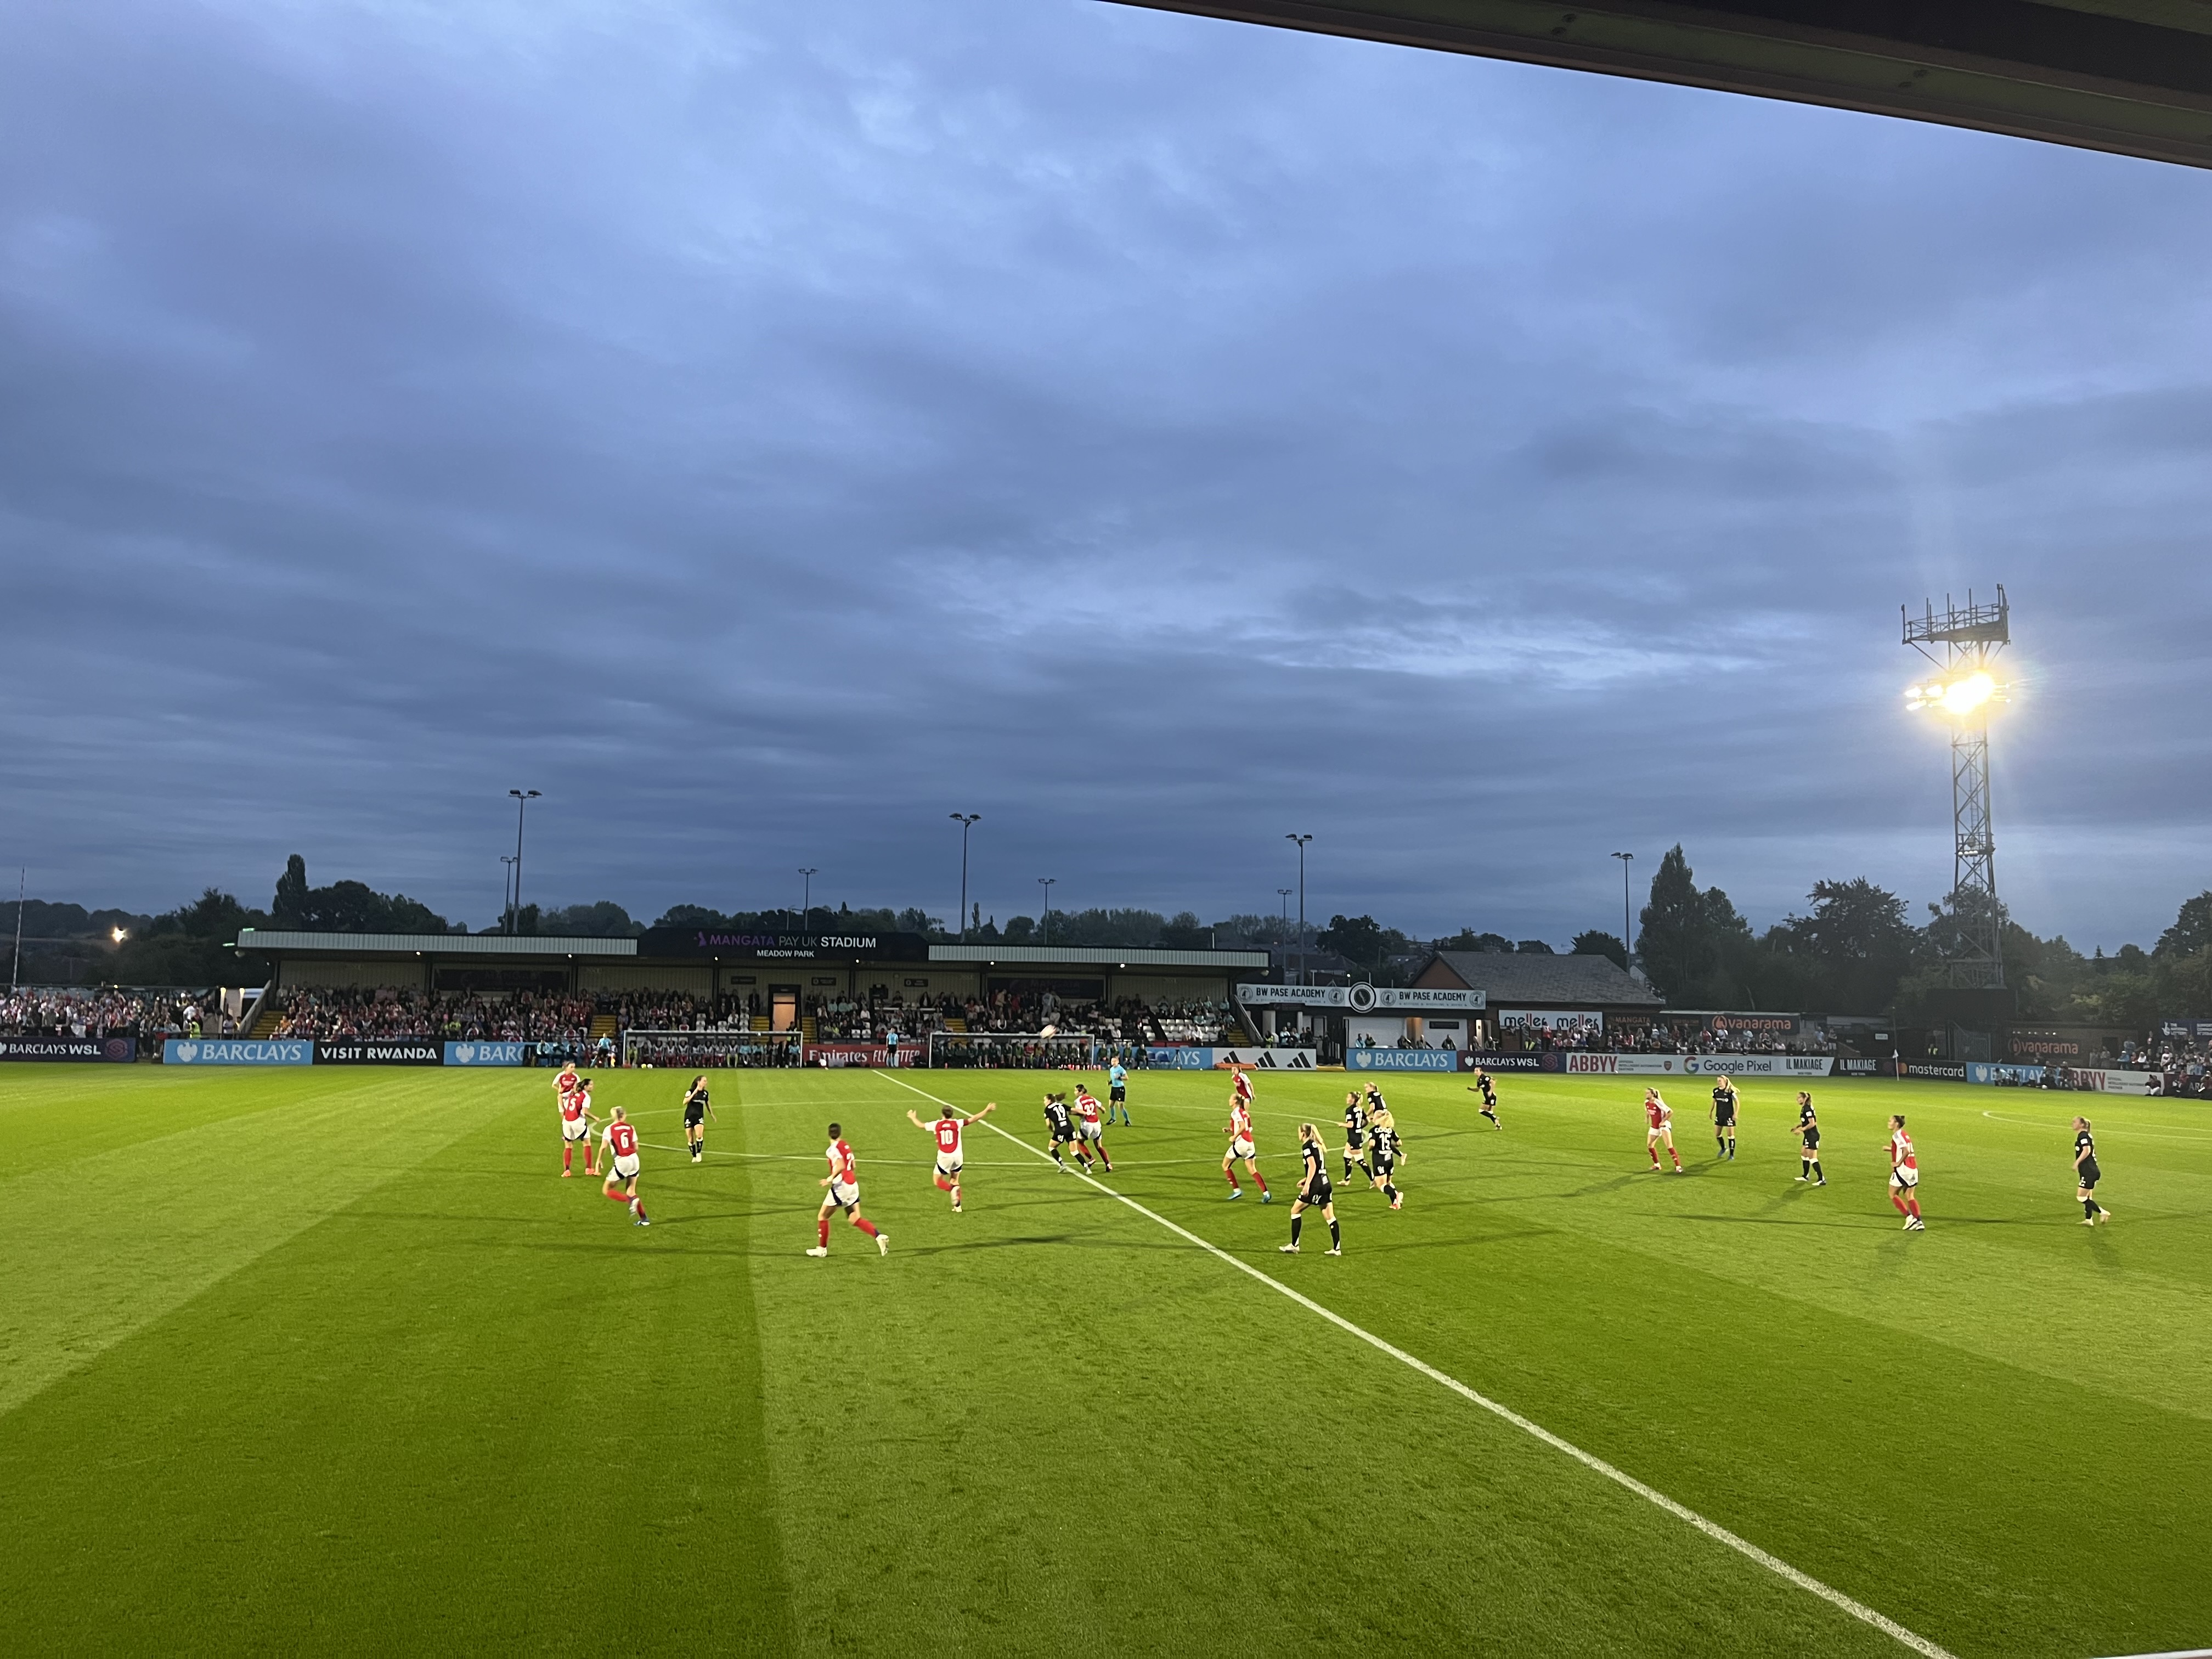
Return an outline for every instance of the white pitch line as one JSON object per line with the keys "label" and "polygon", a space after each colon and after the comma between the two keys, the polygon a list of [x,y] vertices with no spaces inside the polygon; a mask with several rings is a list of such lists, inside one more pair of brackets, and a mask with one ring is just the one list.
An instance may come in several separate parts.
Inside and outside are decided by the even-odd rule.
{"label": "white pitch line", "polygon": [[[1077,1170],[1079,1179],[1381,1352],[1620,1486],[1806,1591],[1930,1659],[1956,1659],[1949,1651],[1696,1512],[1651,1486],[1365,1329],[1178,1224]],[[895,1076],[879,1076],[954,1112],[961,1109]],[[981,1123],[1044,1161],[1050,1157],[985,1118]]]}

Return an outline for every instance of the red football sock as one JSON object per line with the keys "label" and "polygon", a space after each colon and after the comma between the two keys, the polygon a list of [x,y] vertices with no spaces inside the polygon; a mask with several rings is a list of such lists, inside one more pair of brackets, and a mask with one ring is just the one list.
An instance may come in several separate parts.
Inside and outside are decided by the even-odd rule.
{"label": "red football sock", "polygon": [[1896,1189],[1892,1190],[1892,1203],[1900,1214],[1911,1214],[1901,1195]]}
{"label": "red football sock", "polygon": [[946,1181],[941,1174],[933,1177],[934,1184],[941,1190],[948,1192],[954,1190],[953,1184]]}
{"label": "red football sock", "polygon": [[829,1235],[829,1219],[826,1215],[818,1218],[818,1229],[819,1243],[822,1247],[826,1249]]}
{"label": "red football sock", "polygon": [[1253,1177],[1258,1188],[1264,1194],[1268,1190],[1263,1176],[1255,1170],[1253,1174]]}
{"label": "red football sock", "polygon": [[604,1195],[615,1201],[626,1206],[631,1202],[630,1196],[611,1188],[603,1188]]}
{"label": "red football sock", "polygon": [[1917,1219],[1920,1216],[1920,1209],[1916,1197],[1907,1200],[1909,1212],[1913,1218]]}
{"label": "red football sock", "polygon": [[856,1214],[852,1218],[853,1224],[872,1238],[878,1236],[878,1229],[865,1217]]}
{"label": "red football sock", "polygon": [[1237,1188],[1239,1185],[1234,1170],[1225,1168],[1224,1172],[1231,1188]]}
{"label": "red football sock", "polygon": [[573,1144],[564,1144],[563,1162],[564,1171],[572,1168],[573,1158]]}

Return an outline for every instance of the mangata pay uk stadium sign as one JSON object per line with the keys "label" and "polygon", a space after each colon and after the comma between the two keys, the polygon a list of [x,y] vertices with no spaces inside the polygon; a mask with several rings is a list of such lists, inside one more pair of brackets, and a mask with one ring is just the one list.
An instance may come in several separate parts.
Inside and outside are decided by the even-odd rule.
{"label": "mangata pay uk stadium sign", "polygon": [[648,929],[637,941],[640,957],[686,957],[772,963],[779,961],[927,961],[929,943],[921,934],[900,933],[769,933],[697,927],[665,927]]}

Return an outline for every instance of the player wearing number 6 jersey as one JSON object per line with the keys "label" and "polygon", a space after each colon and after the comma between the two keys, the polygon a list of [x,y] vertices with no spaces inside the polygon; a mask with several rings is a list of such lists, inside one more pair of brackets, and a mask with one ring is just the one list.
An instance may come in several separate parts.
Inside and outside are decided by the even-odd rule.
{"label": "player wearing number 6 jersey", "polygon": [[842,1207],[853,1225],[876,1240],[881,1255],[888,1255],[888,1237],[859,1212],[856,1158],[852,1148],[842,1139],[842,1126],[833,1122],[828,1128],[830,1140],[825,1152],[830,1171],[819,1184],[828,1189],[817,1215],[818,1244],[806,1252],[810,1256],[827,1257],[830,1214]]}
{"label": "player wearing number 6 jersey", "polygon": [[[602,1137],[611,1162],[603,1188],[604,1195],[630,1208],[637,1225],[650,1225],[636,1188],[641,1164],[635,1127],[626,1120],[623,1108],[616,1106]],[[619,1183],[626,1189],[617,1191]]]}
{"label": "player wearing number 6 jersey", "polygon": [[925,1122],[910,1108],[906,1115],[915,1126],[933,1135],[937,1146],[934,1182],[939,1189],[950,1193],[952,1212],[962,1213],[961,1172],[963,1161],[962,1131],[969,1125],[979,1121],[995,1109],[995,1102],[987,1103],[980,1113],[966,1116],[958,1115],[949,1108],[937,1119]]}

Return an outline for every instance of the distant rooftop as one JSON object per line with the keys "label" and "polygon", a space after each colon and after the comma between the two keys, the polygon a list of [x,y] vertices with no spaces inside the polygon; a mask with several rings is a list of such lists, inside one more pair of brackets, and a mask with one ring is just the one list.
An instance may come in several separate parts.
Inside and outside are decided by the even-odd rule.
{"label": "distant rooftop", "polygon": [[387,955],[599,957],[635,957],[638,951],[635,939],[623,938],[444,933],[416,934],[349,933],[247,928],[240,932],[236,948],[242,951]]}
{"label": "distant rooftop", "polygon": [[1591,1005],[1661,1008],[1664,1000],[1606,957],[1595,955],[1545,955],[1534,953],[1438,951],[1431,959],[1468,988],[1484,990],[1491,1006]]}

